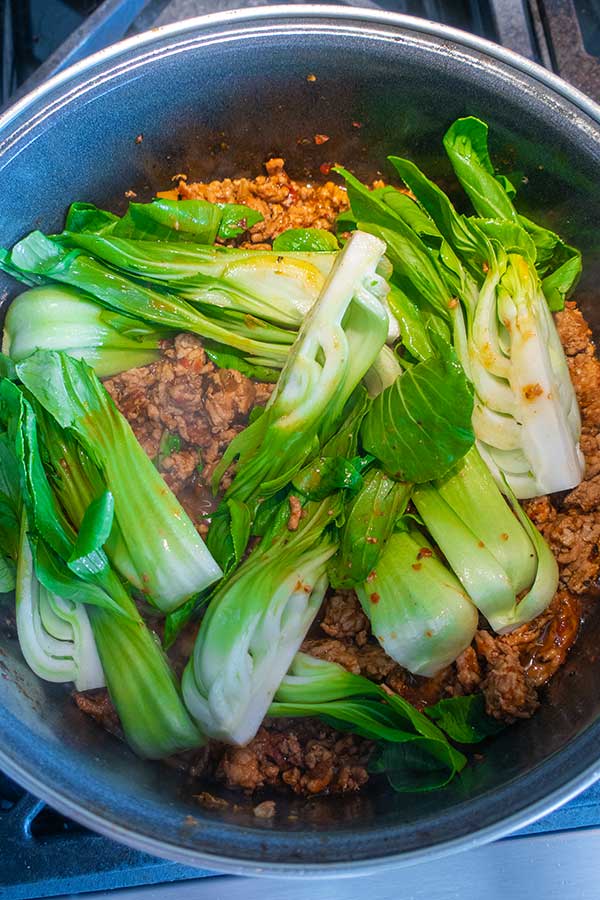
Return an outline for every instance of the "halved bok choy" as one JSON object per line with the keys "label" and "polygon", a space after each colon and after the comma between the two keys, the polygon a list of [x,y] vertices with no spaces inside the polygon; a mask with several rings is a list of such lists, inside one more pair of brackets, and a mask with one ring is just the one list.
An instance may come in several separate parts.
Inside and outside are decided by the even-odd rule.
{"label": "halved bok choy", "polygon": [[[515,499],[509,506],[477,451],[474,447],[448,475],[429,484],[416,486],[411,497],[419,515],[471,599],[496,632],[508,632],[536,617],[550,604],[558,585],[558,565],[548,546]],[[505,492],[510,495],[510,491],[505,484]]]}
{"label": "halved bok choy", "polygon": [[135,438],[133,431],[91,369],[82,361],[54,351],[37,351],[17,366],[19,378],[47,413],[76,440],[101,474],[104,483],[114,498],[115,520],[119,530],[118,553],[114,558],[129,581],[163,611],[175,609],[191,596],[219,579],[222,573],[187,515]]}
{"label": "halved bok choy", "polygon": [[236,475],[225,497],[247,502],[259,496],[264,499],[275,493],[294,477],[304,462],[314,455],[334,432],[346,403],[355,388],[380,353],[387,336],[387,315],[381,301],[387,295],[387,284],[375,271],[385,251],[385,243],[370,235],[355,231],[339,255],[318,299],[305,319],[272,395],[262,415],[231,442],[214,474],[213,487],[217,487],[227,467],[237,459]]}
{"label": "halved bok choy", "polygon": [[[91,502],[77,532],[70,523],[69,511],[61,506],[48,479],[40,446],[35,413],[23,391],[6,378],[0,381],[0,418],[6,427],[19,471],[19,483],[27,519],[23,521],[21,552],[18,565],[19,581],[19,637],[23,639],[24,656],[41,677],[56,676],[60,650],[50,638],[67,643],[65,655],[67,664],[60,677],[72,674],[89,686],[98,674],[96,657],[88,653],[89,632],[79,630],[83,617],[75,616],[68,632],[59,622],[69,602],[78,608],[84,604],[110,697],[115,705],[127,743],[142,757],[158,758],[202,744],[204,739],[184,708],[175,679],[165,655],[141,617],[126,587],[110,566],[103,547],[110,532],[114,513],[112,495],[106,490]],[[55,597],[61,598],[66,603],[53,605]],[[42,588],[50,605],[41,599]]]}
{"label": "halved bok choy", "polygon": [[24,512],[20,542],[15,593],[17,633],[20,647],[26,662],[35,674],[44,680],[52,682],[74,682],[76,690],[82,691],[103,687],[105,680],[93,633],[85,606],[59,596],[46,588],[37,578],[27,532],[27,516]]}
{"label": "halved bok choy", "polygon": [[19,362],[39,349],[64,351],[75,358],[85,360],[102,379],[132,368],[149,364],[159,357],[161,340],[169,335],[169,330],[161,330],[140,320],[103,308],[91,298],[73,288],[58,284],[48,284],[25,291],[13,300],[5,318],[2,351],[14,361]]}

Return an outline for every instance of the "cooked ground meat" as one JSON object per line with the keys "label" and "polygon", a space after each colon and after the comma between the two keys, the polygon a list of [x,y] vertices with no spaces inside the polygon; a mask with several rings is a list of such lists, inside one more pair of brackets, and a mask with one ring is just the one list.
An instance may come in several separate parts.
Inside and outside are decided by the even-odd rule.
{"label": "cooked ground meat", "polygon": [[[598,585],[600,577],[600,365],[587,323],[573,302],[555,317],[582,413],[582,448],[586,461],[585,482],[564,496],[537,498],[525,504],[529,514],[548,541],[559,563],[561,587],[549,608],[537,618],[508,635],[492,635],[483,620],[472,645],[433,679],[414,676],[393,661],[371,635],[370,625],[354,591],[329,591],[318,621],[301,649],[319,658],[331,660],[394,691],[421,709],[443,697],[483,692],[489,715],[510,722],[531,716],[539,704],[538,689],[558,671],[577,637],[583,608],[579,597]],[[203,520],[215,507],[209,488],[210,477],[226,446],[245,424],[252,407],[266,403],[273,386],[254,383],[236,371],[218,369],[209,361],[198,338],[183,334],[164,344],[162,356],[155,364],[111,378],[106,385],[148,454],[155,459],[165,435],[179,436],[181,445],[160,459],[160,470],[203,533],[208,529]],[[207,748],[172,757],[168,762],[193,778],[213,779],[250,793],[266,788],[292,791],[297,794],[357,792],[368,781],[367,764],[372,745],[362,738],[339,733],[316,720],[266,720],[254,739],[243,749],[213,743]],[[243,236],[245,246],[267,247],[275,236],[291,226],[331,228],[338,213],[348,207],[346,191],[331,182],[321,185],[300,184],[287,176],[282,159],[269,160],[266,175],[252,180],[244,178],[201,184],[181,180],[169,196],[246,204],[260,211],[265,219]],[[105,690],[73,694],[79,707],[114,734],[121,734],[118,718]],[[191,650],[198,624],[181,633],[171,659],[178,675]],[[297,529],[301,515],[300,501],[291,497],[288,528]],[[220,808],[224,802],[206,791],[194,794],[202,805]],[[270,800],[256,806],[258,816],[273,814]]]}
{"label": "cooked ground meat", "polygon": [[481,683],[481,689],[485,697],[487,715],[510,722],[520,718],[529,718],[539,705],[535,688],[528,678],[520,659],[518,650],[499,638],[494,639],[487,631],[477,631],[475,644],[480,660],[485,660],[486,672]]}
{"label": "cooked ground meat", "polygon": [[270,242],[279,234],[290,228],[302,228],[311,227],[331,229],[339,212],[349,207],[346,190],[330,180],[324,184],[306,184],[292,180],[284,170],[284,159],[274,158],[266,163],[267,175],[252,180],[244,178],[215,181],[205,184],[180,181],[178,187],[179,196],[183,199],[205,199],[211,202],[244,204],[259,211],[265,219],[250,229],[248,246]]}
{"label": "cooked ground meat", "polygon": [[77,707],[83,712],[92,718],[107,731],[122,739],[123,734],[119,718],[105,687],[92,690],[80,692],[75,690],[72,695]]}
{"label": "cooked ground meat", "polygon": [[351,590],[340,591],[330,593],[325,602],[320,627],[327,635],[333,638],[351,638],[360,647],[366,643],[370,634],[370,623],[361,606],[355,591]]}
{"label": "cooked ground meat", "polygon": [[[165,342],[160,360],[150,365],[127,371],[106,381],[105,386],[121,411],[126,416],[143,448],[151,458],[156,458],[164,433],[177,436],[185,445],[162,460],[159,467],[168,484],[177,495],[192,518],[198,523],[215,508],[209,488],[212,474],[225,449],[236,434],[247,424],[248,414],[254,406],[265,404],[271,393],[273,385],[254,382],[237,371],[217,368],[207,357],[198,338],[189,334],[180,334],[171,342]],[[225,488],[228,483],[227,472],[222,482]]]}
{"label": "cooked ground meat", "polygon": [[294,793],[312,795],[326,791],[330,793],[345,793],[357,790],[369,780],[366,765],[372,744],[354,735],[341,734],[328,726],[315,720],[283,720],[267,720],[253,740],[245,747],[226,747],[216,770],[216,777],[230,787],[239,787],[249,792],[268,786],[291,789]]}

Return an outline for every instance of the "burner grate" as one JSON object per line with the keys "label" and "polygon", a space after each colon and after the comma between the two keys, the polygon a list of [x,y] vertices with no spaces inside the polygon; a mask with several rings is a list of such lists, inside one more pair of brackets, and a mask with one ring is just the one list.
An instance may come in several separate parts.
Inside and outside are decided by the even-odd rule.
{"label": "burner grate", "polygon": [[166,862],[114,842],[83,827],[53,810],[0,773],[0,895],[15,900],[32,900],[66,894],[72,894],[178,881],[195,878],[214,877],[215,873]]}

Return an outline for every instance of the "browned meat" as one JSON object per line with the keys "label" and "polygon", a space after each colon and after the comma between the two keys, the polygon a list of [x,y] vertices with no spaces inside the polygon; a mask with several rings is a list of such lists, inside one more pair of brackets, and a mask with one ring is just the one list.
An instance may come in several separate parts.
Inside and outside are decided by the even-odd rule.
{"label": "browned meat", "polygon": [[487,670],[481,684],[481,688],[485,697],[487,715],[510,722],[520,718],[529,718],[539,705],[535,688],[521,663],[518,651],[501,638],[494,639],[487,631],[478,631],[474,642],[480,659],[485,660]]}
{"label": "browned meat", "polygon": [[200,452],[195,449],[183,449],[175,452],[163,459],[160,467],[162,476],[171,489],[177,494],[182,492],[196,471],[200,460]]}
{"label": "browned meat", "polygon": [[565,591],[559,591],[548,608],[539,616],[531,622],[524,625],[500,640],[518,650],[521,662],[524,664],[528,679],[535,687],[539,687],[550,679],[564,662],[569,651],[577,638],[581,620],[581,604],[577,598]]}
{"label": "browned meat", "polygon": [[354,674],[358,674],[385,685],[420,709],[436,702],[446,693],[451,692],[453,673],[451,666],[445,669],[432,678],[413,675],[388,656],[380,645],[372,640],[361,646],[353,641],[345,640],[327,639],[325,640],[308,640],[303,643],[302,650],[316,657],[337,663]]}
{"label": "browned meat", "polygon": [[320,623],[321,629],[329,636],[333,638],[350,639],[354,640],[359,647],[366,644],[370,631],[370,623],[363,611],[355,591],[349,590],[340,590],[328,596],[324,604],[323,617]]}
{"label": "browned meat", "polygon": [[272,720],[265,723],[251,742],[244,748],[227,747],[217,767],[217,778],[224,781],[228,787],[238,787],[250,792],[268,786],[289,788],[297,794],[344,793],[358,790],[368,779],[366,766],[372,743],[352,735],[342,735],[316,720]]}
{"label": "browned meat", "polygon": [[556,314],[555,321],[558,333],[566,355],[570,357],[587,351],[591,342],[591,331],[581,312],[573,301],[567,301],[564,310]]}
{"label": "browned meat", "polygon": [[482,674],[478,656],[473,646],[471,646],[465,649],[456,660],[456,676],[457,684],[453,693],[460,694],[458,693],[470,694],[476,692],[480,687],[482,679]]}
{"label": "browned meat", "polygon": [[123,733],[118,715],[109,696],[106,688],[99,688],[97,689],[81,692],[75,691],[72,694],[73,700],[79,709],[92,718],[107,731],[123,739]]}
{"label": "browned meat", "polygon": [[[201,519],[192,489],[195,485],[208,486],[213,471],[230,441],[245,426],[250,409],[267,402],[273,385],[255,383],[237,371],[217,368],[207,359],[199,339],[191,334],[180,334],[172,342],[166,343],[162,357],[151,365],[125,372],[106,381],[105,386],[131,425],[138,439],[149,456],[156,457],[164,431],[180,436],[186,446],[162,460],[161,469],[167,482],[178,495],[194,519]],[[196,487],[196,495],[201,494],[206,508],[206,495]],[[211,509],[210,504],[203,512],[207,514]],[[200,463],[202,468],[201,475],[197,471]]]}
{"label": "browned meat", "polygon": [[354,674],[361,674],[361,668],[358,657],[358,648],[353,643],[332,639],[328,640],[306,640],[301,647],[302,651],[315,657],[336,663]]}
{"label": "browned meat", "polygon": [[285,172],[283,159],[275,158],[266,163],[267,175],[251,180],[245,178],[190,184],[183,180],[179,181],[179,196],[183,199],[206,199],[212,202],[241,203],[257,210],[263,215],[264,220],[251,228],[249,246],[260,244],[269,247],[269,242],[286,229],[313,227],[331,229],[338,213],[348,208],[348,201],[345,189],[330,181],[323,184],[307,184],[294,181]]}
{"label": "browned meat", "polygon": [[597,585],[600,572],[600,557],[598,547],[600,536],[600,515],[596,511],[587,515],[579,514],[573,512],[557,514],[541,531],[549,543],[560,567],[560,579],[565,588],[575,594],[585,594]]}

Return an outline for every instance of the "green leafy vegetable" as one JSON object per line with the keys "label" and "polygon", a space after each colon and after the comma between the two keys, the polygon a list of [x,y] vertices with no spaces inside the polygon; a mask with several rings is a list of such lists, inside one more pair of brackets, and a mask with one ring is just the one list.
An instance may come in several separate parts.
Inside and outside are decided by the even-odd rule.
{"label": "green leafy vegetable", "polygon": [[380,461],[388,475],[398,480],[408,482],[424,482],[443,474],[463,456],[473,444],[474,436],[470,423],[473,406],[472,390],[457,359],[451,349],[441,341],[436,340],[438,354],[410,368],[390,386],[376,397],[363,423],[361,433],[364,447]]}
{"label": "green leafy vegetable", "polygon": [[187,708],[203,730],[211,737],[242,745],[253,737],[260,725],[275,691],[298,649],[320,606],[327,587],[326,564],[336,547],[327,530],[333,518],[334,506],[332,499],[319,502],[309,501],[304,507],[305,514],[295,531],[272,529],[215,594],[203,619],[193,652],[182,679],[183,695]]}
{"label": "green leafy vegetable", "polygon": [[137,240],[108,235],[72,234],[66,231],[60,238],[61,244],[77,248],[129,275],[149,281],[199,308],[207,315],[216,315],[215,309],[233,310],[296,329],[316,299],[335,259],[335,253],[292,253]]}
{"label": "green leafy vegetable", "polygon": [[420,214],[429,217],[430,233],[414,225],[404,207],[398,206],[395,218],[364,202],[364,187],[356,208],[372,220],[360,226],[386,239],[394,268],[391,306],[398,316],[403,337],[413,360],[428,360],[428,337],[451,324],[456,352],[475,390],[472,424],[481,452],[499,484],[505,480],[520,499],[571,488],[580,482],[584,465],[578,444],[581,428],[576,400],[561,345],[543,291],[545,284],[552,307],[557,308],[559,291],[569,291],[569,279],[576,276],[578,254],[545,229],[518,217],[505,181],[494,176],[487,149],[487,126],[473,118],[456,121],[446,136],[445,145],[460,181],[471,199],[480,218],[468,218],[458,214],[444,193],[410,161],[391,156],[393,165],[414,193]]}
{"label": "green leafy vegetable", "polygon": [[149,364],[158,358],[160,342],[169,332],[145,324],[140,320],[102,308],[89,297],[70,287],[57,285],[49,285],[25,291],[13,301],[7,312],[4,329],[3,350],[17,363],[38,349],[63,350],[78,359],[83,359],[92,366],[99,377],[107,377],[128,369]]}
{"label": "green leafy vegetable", "polygon": [[294,477],[304,463],[334,431],[340,420],[346,402],[384,344],[387,331],[387,317],[379,300],[384,284],[375,270],[385,248],[381,241],[356,231],[341,252],[319,299],[306,318],[273,393],[262,415],[231,442],[214,474],[213,485],[215,489],[228,466],[237,458],[236,476],[226,495],[247,502],[260,494],[263,499],[275,493]]}
{"label": "green leafy vegetable", "polygon": [[465,756],[451,746],[441,731],[421,713],[399,696],[387,693],[384,689],[365,678],[349,673],[337,664],[299,653],[294,658],[289,672],[283,679],[275,695],[275,701],[269,708],[269,716],[319,716],[335,727],[378,741],[369,765],[370,771],[386,773],[393,788],[400,791],[417,791],[434,789],[448,783],[466,764]]}
{"label": "green leafy vegetable", "polygon": [[518,215],[512,202],[511,195],[506,190],[506,180],[495,174],[488,152],[488,126],[474,116],[456,120],[444,137],[444,145],[456,173],[478,214],[485,218],[517,222],[530,233],[538,250],[540,274],[548,276],[552,273],[555,277],[545,285],[544,290],[551,309],[561,309],[579,277],[581,270],[581,255],[579,251],[563,242],[556,234]]}
{"label": "green leafy vegetable", "polygon": [[380,469],[371,469],[364,477],[362,488],[345,509],[345,518],[340,537],[340,547],[335,557],[331,560],[328,571],[332,586],[336,588],[351,588],[366,581],[375,568],[393,531],[397,519],[404,513],[411,491],[411,486],[392,481]]}
{"label": "green leafy vegetable", "polygon": [[464,744],[478,743],[483,740],[498,733],[506,727],[504,723],[487,715],[485,711],[485,700],[483,694],[479,693],[466,696],[459,696],[441,700],[425,709],[425,714],[430,718],[454,741]]}
{"label": "green leafy vegetable", "polygon": [[35,571],[27,531],[27,518],[24,514],[20,542],[16,589],[16,621],[20,647],[27,663],[38,677],[51,682],[75,682],[76,690],[88,690],[104,686],[105,680],[86,609],[83,605],[53,593],[40,583]]}
{"label": "green leafy vegetable", "polygon": [[[162,651],[144,623],[122,582],[110,567],[102,549],[94,549],[109,531],[110,501],[105,496],[90,511],[81,540],[69,522],[73,510],[63,510],[48,481],[39,448],[36,418],[32,407],[18,386],[7,380],[0,382],[0,419],[4,422],[19,471],[19,486],[28,518],[23,517],[16,588],[18,630],[26,659],[41,676],[55,681],[76,677],[78,683],[90,685],[99,680],[98,656],[128,744],[142,756],[158,758],[201,744],[203,740],[183,706],[173,674]],[[88,563],[77,575],[67,565],[78,543],[87,550]],[[86,620],[91,625],[97,656],[94,652]],[[85,603],[88,619],[78,608]],[[66,645],[58,648],[55,639]]]}
{"label": "green leafy vegetable", "polygon": [[241,204],[215,204],[202,200],[173,200],[165,198],[158,198],[149,203],[130,203],[127,213],[121,218],[87,203],[75,203],[70,206],[65,230],[85,234],[112,234],[116,236],[146,240],[212,244],[217,237],[227,240],[236,237],[262,220],[263,216],[256,210]]}
{"label": "green leafy vegetable", "polygon": [[292,228],[278,235],[273,242],[273,250],[279,252],[301,251],[306,252],[330,252],[339,250],[339,244],[335,236],[331,232],[316,228]]}
{"label": "green leafy vegetable", "polygon": [[391,535],[375,569],[357,591],[364,612],[370,619],[373,633],[389,655],[401,665],[416,674],[431,676],[450,663],[471,643],[477,627],[477,612],[458,580],[441,562],[423,535],[409,523],[404,530]]}
{"label": "green leafy vegetable", "polygon": [[69,284],[91,295],[100,304],[121,313],[154,323],[161,328],[188,331],[241,351],[255,363],[280,368],[287,356],[287,346],[265,342],[247,336],[248,326],[242,319],[241,328],[231,319],[224,325],[204,314],[176,295],[148,287],[109,268],[96,259],[78,250],[68,250],[38,232],[34,232],[14,247],[11,253],[11,262],[23,271],[42,273],[55,280]]}
{"label": "green leafy vegetable", "polygon": [[17,366],[19,377],[40,404],[62,428],[69,429],[101,472],[107,486],[114,498],[115,519],[126,547],[130,563],[127,577],[163,611],[170,611],[219,578],[222,573],[184,511],[138,443],[130,427],[87,364],[59,353],[38,351]]}
{"label": "green leafy vegetable", "polygon": [[434,484],[419,486],[414,490],[412,499],[422,520],[472,600],[496,631],[508,631],[534,618],[548,606],[558,586],[558,567],[544,540],[522,513],[526,521],[520,523],[503,497],[477,451],[474,447],[455,469]]}

